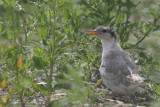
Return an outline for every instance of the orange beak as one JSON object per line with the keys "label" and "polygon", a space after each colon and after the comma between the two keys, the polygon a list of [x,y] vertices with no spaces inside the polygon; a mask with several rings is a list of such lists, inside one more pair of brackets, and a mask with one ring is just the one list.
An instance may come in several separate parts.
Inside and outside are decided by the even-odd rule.
{"label": "orange beak", "polygon": [[94,30],[89,30],[88,33],[85,34],[94,35],[99,35],[101,34]]}

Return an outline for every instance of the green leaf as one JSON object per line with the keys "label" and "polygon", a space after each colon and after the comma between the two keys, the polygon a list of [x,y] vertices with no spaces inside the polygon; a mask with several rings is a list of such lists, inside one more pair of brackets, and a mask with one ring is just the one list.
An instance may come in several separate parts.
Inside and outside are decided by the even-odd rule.
{"label": "green leaf", "polygon": [[44,67],[45,67],[47,63],[46,62],[42,56],[35,56],[33,57],[34,65],[37,69],[44,69]]}
{"label": "green leaf", "polygon": [[39,33],[39,40],[47,39],[46,38],[47,34],[47,30],[43,28],[40,28]]}
{"label": "green leaf", "polygon": [[60,7],[64,5],[65,0],[62,0],[60,4],[59,5]]}
{"label": "green leaf", "polygon": [[129,39],[129,32],[126,32],[126,35],[123,41],[123,42],[127,42]]}
{"label": "green leaf", "polygon": [[23,44],[23,47],[30,48],[31,47],[35,47],[39,45],[35,42],[25,42],[27,43]]}

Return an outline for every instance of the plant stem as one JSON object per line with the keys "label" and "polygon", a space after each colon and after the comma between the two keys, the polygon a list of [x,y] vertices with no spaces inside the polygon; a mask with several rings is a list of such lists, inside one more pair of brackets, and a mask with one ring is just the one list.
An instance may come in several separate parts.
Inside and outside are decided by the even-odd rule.
{"label": "plant stem", "polygon": [[[57,9],[56,5],[57,7],[57,0],[54,0],[53,3],[53,5],[51,4],[52,2],[50,2],[50,10],[51,8],[50,12],[49,27],[49,31],[52,32],[51,39],[52,37],[52,43],[50,49],[51,47],[50,51],[51,49],[50,54],[50,72],[48,78],[49,76],[48,82],[47,84],[49,85],[49,89],[47,97],[47,102],[46,102],[48,106],[51,106],[51,100],[50,102],[52,91],[53,91],[52,84],[52,78],[54,65],[55,61],[55,57],[56,43],[56,20],[57,12],[56,7]],[[55,22],[52,22],[52,18],[53,20]],[[53,16],[51,15],[53,14]],[[53,13],[52,12],[53,10]]]}
{"label": "plant stem", "polygon": [[23,101],[23,88],[22,91],[20,93],[20,97],[21,107],[25,107],[25,103]]}
{"label": "plant stem", "polygon": [[135,44],[129,47],[125,47],[124,49],[130,49],[135,47],[141,43],[149,34],[152,30],[152,28],[150,28],[140,40]]}

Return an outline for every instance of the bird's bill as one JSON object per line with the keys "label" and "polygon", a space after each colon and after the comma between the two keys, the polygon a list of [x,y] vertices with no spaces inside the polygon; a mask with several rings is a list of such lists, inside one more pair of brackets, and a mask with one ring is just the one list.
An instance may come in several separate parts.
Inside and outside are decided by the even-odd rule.
{"label": "bird's bill", "polygon": [[94,30],[89,30],[86,34],[91,35],[98,35],[101,34],[96,31]]}

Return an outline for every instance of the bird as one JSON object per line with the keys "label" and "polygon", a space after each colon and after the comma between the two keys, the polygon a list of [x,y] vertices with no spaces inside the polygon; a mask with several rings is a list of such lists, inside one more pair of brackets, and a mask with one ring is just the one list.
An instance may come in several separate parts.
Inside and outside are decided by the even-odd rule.
{"label": "bird", "polygon": [[100,74],[103,84],[110,88],[112,91],[112,98],[114,98],[115,94],[122,95],[123,95],[124,98],[122,99],[125,100],[126,99],[126,95],[130,95],[134,94],[139,86],[144,82],[145,78],[144,78],[140,76],[140,72],[138,68],[134,62],[131,59],[128,54],[126,54],[117,41],[117,35],[115,31],[109,27],[107,26],[98,26],[97,28],[93,30],[89,30],[86,34],[90,35],[94,35],[101,40],[103,50],[102,53],[102,58],[100,68],[99,67]]}

